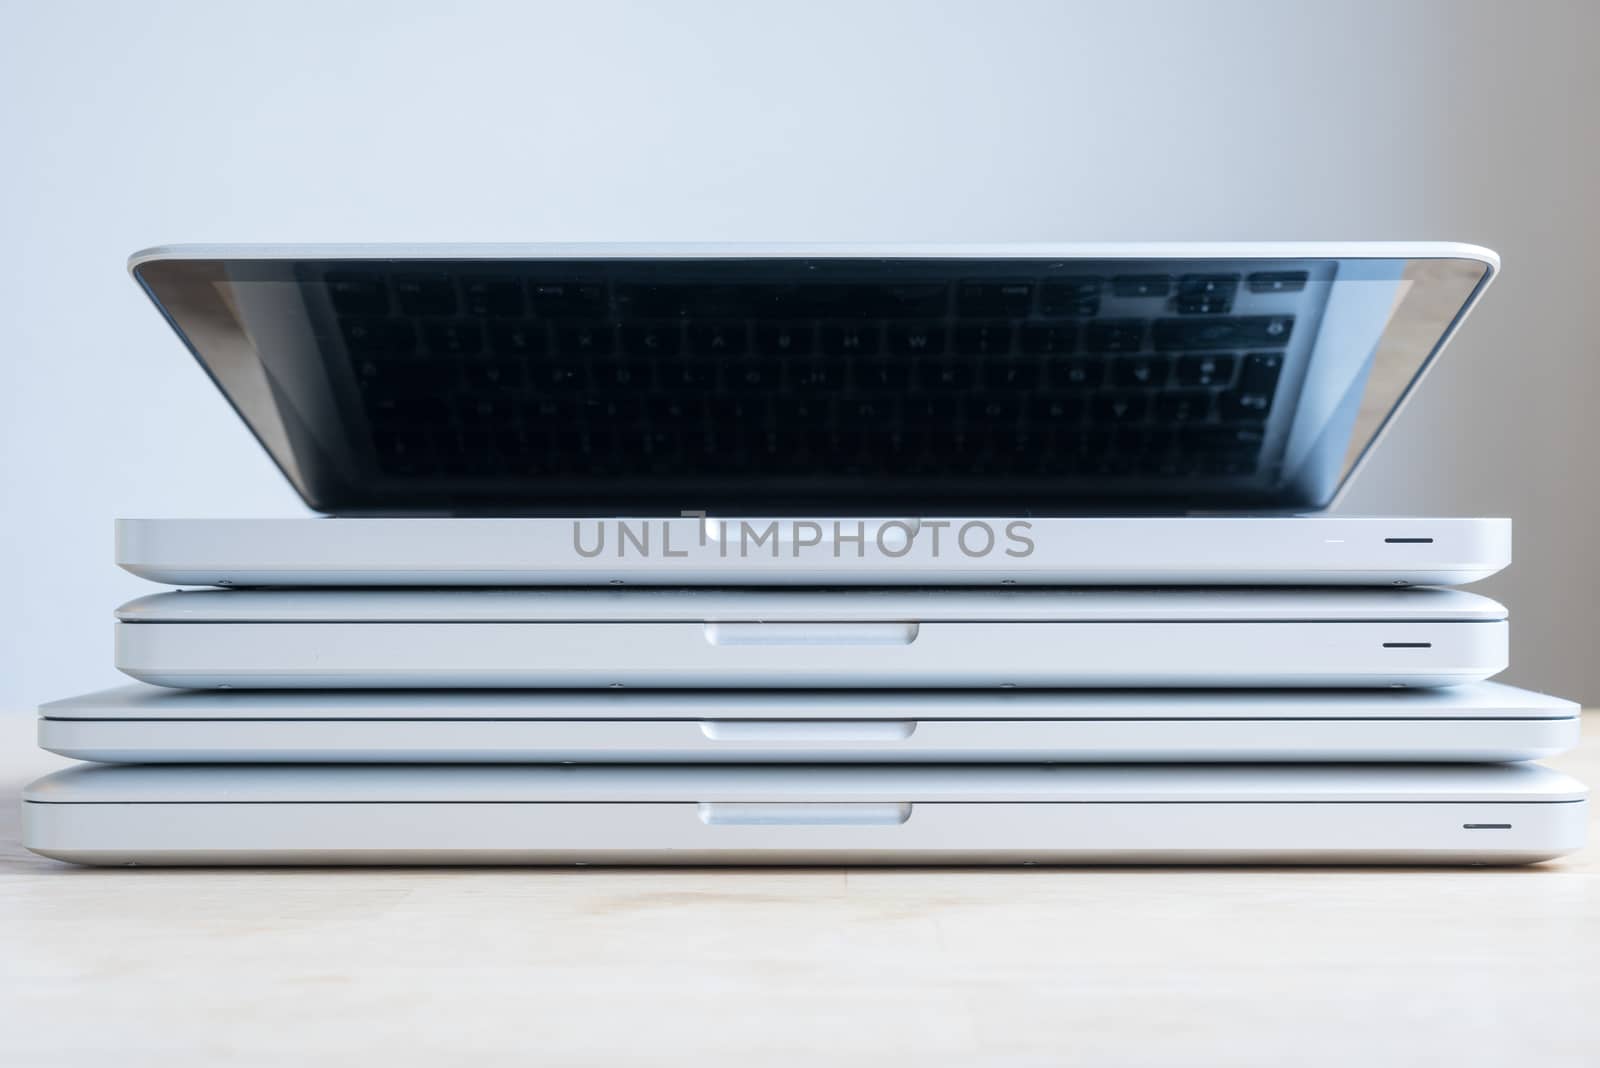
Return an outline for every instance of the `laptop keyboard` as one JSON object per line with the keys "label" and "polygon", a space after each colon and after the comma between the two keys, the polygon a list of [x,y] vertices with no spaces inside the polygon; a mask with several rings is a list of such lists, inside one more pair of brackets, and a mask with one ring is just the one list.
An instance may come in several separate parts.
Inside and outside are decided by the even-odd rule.
{"label": "laptop keyboard", "polygon": [[1147,479],[1256,477],[1268,473],[1269,424],[1278,406],[1307,273],[1274,271],[819,284],[702,284],[409,271],[333,270],[323,275],[329,321],[318,326],[343,345],[378,467],[389,475],[471,477],[708,474],[733,478],[826,476]]}

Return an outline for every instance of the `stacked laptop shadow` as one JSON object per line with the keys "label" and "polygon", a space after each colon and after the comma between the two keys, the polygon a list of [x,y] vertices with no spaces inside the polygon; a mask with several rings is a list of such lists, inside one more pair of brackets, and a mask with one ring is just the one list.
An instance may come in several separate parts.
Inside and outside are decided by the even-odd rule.
{"label": "stacked laptop shadow", "polygon": [[[1574,703],[1490,681],[1508,665],[1507,610],[1462,588],[1510,563],[1509,520],[1287,516],[1326,507],[1489,277],[1493,255],[1455,246],[716,252],[587,250],[160,252],[136,259],[135,272],[306,500],[335,519],[122,521],[117,563],[171,589],[119,609],[115,662],[135,683],[41,708],[40,744],[86,763],[36,782],[25,794],[25,843],[40,854],[85,864],[510,864],[1529,863],[1579,849],[1587,825],[1584,787],[1534,762],[1574,745],[1580,720]],[[704,503],[711,517],[668,511],[668,501]]]}

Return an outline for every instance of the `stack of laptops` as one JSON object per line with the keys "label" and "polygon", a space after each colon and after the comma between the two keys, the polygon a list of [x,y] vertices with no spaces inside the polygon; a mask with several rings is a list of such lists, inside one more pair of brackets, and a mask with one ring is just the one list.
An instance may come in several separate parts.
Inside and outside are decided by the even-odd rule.
{"label": "stack of laptops", "polygon": [[1510,563],[1509,520],[1315,517],[1330,505],[1494,273],[1492,253],[1456,245],[898,248],[677,247],[221,248],[158,250],[135,257],[133,272],[308,504],[333,519],[125,521],[118,528],[118,563],[138,575],[187,589],[139,598],[118,611],[116,664],[139,683],[42,708],[41,744],[89,762],[34,783],[25,796],[25,842],[38,853],[87,864],[592,863],[1535,862],[1579,848],[1586,823],[1583,786],[1530,762],[1574,744],[1574,704],[1487,681],[1507,665],[1506,610],[1458,588]]}

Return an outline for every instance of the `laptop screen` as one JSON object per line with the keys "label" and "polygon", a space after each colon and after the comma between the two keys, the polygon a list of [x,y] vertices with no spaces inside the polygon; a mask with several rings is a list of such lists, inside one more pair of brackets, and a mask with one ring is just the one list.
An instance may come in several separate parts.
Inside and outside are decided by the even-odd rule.
{"label": "laptop screen", "polygon": [[762,247],[643,253],[599,247],[552,250],[487,248],[468,255],[374,249],[156,253],[136,261],[134,273],[309,505],[335,514],[670,515],[684,514],[1070,514],[1317,509],[1327,505],[1485,282],[1491,263],[1467,255],[1308,256],[1227,256],[1228,246],[1190,246],[1184,256],[1082,255],[1057,247],[996,256],[958,248],[869,256],[846,248],[789,255]]}

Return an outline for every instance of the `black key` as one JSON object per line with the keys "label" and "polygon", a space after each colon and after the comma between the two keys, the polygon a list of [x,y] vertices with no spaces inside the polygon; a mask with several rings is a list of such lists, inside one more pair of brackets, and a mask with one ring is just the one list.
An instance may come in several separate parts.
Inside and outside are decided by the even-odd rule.
{"label": "black key", "polygon": [[454,280],[449,274],[407,272],[395,274],[393,284],[401,310],[407,315],[440,317],[455,315],[457,308]]}
{"label": "black key", "polygon": [[590,425],[605,424],[615,427],[639,427],[643,425],[645,413],[645,397],[637,395],[610,394],[603,396],[586,397],[583,401],[585,421]]}
{"label": "black key", "polygon": [[1091,413],[1096,422],[1109,423],[1136,423],[1144,418],[1148,405],[1147,399],[1143,394],[1124,392],[1110,392],[1096,395],[1092,400]]}
{"label": "black key", "polygon": [[916,428],[896,426],[893,430],[876,432],[872,436],[875,446],[885,461],[893,466],[894,470],[903,472],[915,466],[919,458],[926,450],[927,433]]}
{"label": "black key", "polygon": [[393,398],[438,395],[456,387],[460,364],[456,362],[389,362],[365,362],[357,367],[363,386],[382,395]]}
{"label": "black key", "polygon": [[1210,319],[1156,319],[1153,334],[1157,349],[1192,349],[1288,345],[1294,321],[1290,316],[1251,316],[1245,317]]}
{"label": "black key", "polygon": [[760,397],[725,395],[711,398],[707,404],[710,419],[719,432],[731,432],[754,429],[765,417],[765,405]]}
{"label": "black key", "polygon": [[644,357],[653,357],[674,355],[679,351],[681,327],[674,323],[626,324],[622,329],[622,339],[624,350],[632,355]]}
{"label": "black key", "polygon": [[[949,287],[942,283],[893,283],[889,284],[826,284],[744,287],[749,310],[738,312],[737,316],[783,319],[855,319],[941,317],[948,312]],[[709,318],[711,312],[698,308],[689,314]]]}
{"label": "black key", "polygon": [[1021,317],[1027,315],[1032,305],[1034,288],[1031,282],[1015,281],[972,281],[959,284],[957,295],[958,307],[961,314],[971,316],[992,316]]}
{"label": "black key", "polygon": [[757,326],[755,332],[757,350],[773,356],[803,355],[812,352],[813,332],[809,326],[789,324],[763,324]]}
{"label": "black key", "polygon": [[691,359],[687,360],[674,360],[662,363],[658,369],[659,378],[665,388],[688,391],[711,391],[717,388],[719,380],[720,361]]}
{"label": "black key", "polygon": [[[581,413],[581,399],[568,396],[559,396],[542,395],[533,399],[528,406],[528,415],[530,420],[539,425],[541,431],[571,425],[579,420]],[[545,369],[540,367],[534,377],[538,379]]]}
{"label": "black key", "polygon": [[1011,425],[1017,421],[1020,413],[1020,405],[1015,397],[996,394],[967,396],[965,403],[968,424],[996,425],[1000,424]]}
{"label": "black key", "polygon": [[985,386],[994,389],[1033,389],[1038,386],[1041,376],[1042,365],[1037,360],[1001,357],[988,359],[984,364],[982,376]]}
{"label": "black key", "polygon": [[749,285],[661,284],[657,285],[619,285],[616,290],[616,303],[620,312],[629,317],[652,319],[741,319],[770,313],[778,287]]}
{"label": "black key", "polygon": [[428,443],[427,435],[420,432],[375,433],[374,444],[379,454],[379,463],[384,472],[391,475],[410,476],[430,474],[434,469],[434,457]]}
{"label": "black key", "polygon": [[1274,392],[1283,367],[1284,359],[1280,353],[1250,353],[1245,356],[1242,362],[1239,378],[1235,388],[1244,393],[1253,393],[1270,394]]}
{"label": "black key", "polygon": [[1231,300],[1236,293],[1239,285],[1239,275],[1230,273],[1194,274],[1185,275],[1179,280],[1178,297],[1211,297]]}
{"label": "black key", "polygon": [[691,322],[687,329],[690,350],[699,355],[711,357],[742,356],[747,348],[747,329],[743,323],[713,323]]}
{"label": "black key", "polygon": [[510,390],[522,388],[526,381],[526,373],[524,365],[519,361],[494,360],[472,361],[464,365],[463,369],[468,385],[475,388],[491,390]]}
{"label": "black key", "polygon": [[820,285],[792,285],[764,285],[743,287],[746,291],[746,310],[740,313],[740,317],[751,318],[778,319],[845,318],[860,314],[862,301],[853,299],[854,287],[836,284]]}
{"label": "black key", "polygon": [[1308,281],[1308,271],[1271,271],[1251,273],[1248,277],[1247,284],[1251,293],[1266,293],[1299,292],[1304,289]]}
{"label": "black key", "polygon": [[844,389],[847,380],[848,364],[842,360],[814,358],[789,361],[788,381],[792,388],[811,391],[830,391]]}
{"label": "black key", "polygon": [[520,426],[509,426],[495,429],[492,434],[492,447],[496,453],[509,459],[524,457],[530,450],[530,442]]}
{"label": "black key", "polygon": [[708,421],[698,426],[692,427],[682,435],[682,451],[689,464],[697,469],[717,469],[723,466],[723,458],[725,454],[725,444],[721,435]]}
{"label": "black key", "polygon": [[1112,279],[1112,290],[1117,297],[1159,297],[1164,298],[1169,295],[1171,288],[1170,276],[1158,275],[1136,275],[1118,276]]}
{"label": "black key", "polygon": [[941,283],[908,283],[863,287],[860,298],[863,306],[859,314],[865,316],[891,318],[941,317],[948,312],[948,287]]}
{"label": "black key", "polygon": [[456,397],[454,405],[455,415],[461,423],[470,425],[491,423],[514,424],[519,417],[514,404],[509,398],[483,393]]}
{"label": "black key", "polygon": [[[892,394],[864,393],[848,398],[841,398],[838,405],[838,413],[841,423],[853,425],[872,427],[894,422],[899,410],[898,398]],[[947,422],[955,417],[955,406],[952,402],[949,411],[942,417]],[[912,403],[908,398],[907,411],[909,416]]]}
{"label": "black key", "polygon": [[1084,406],[1082,396],[1074,394],[1062,394],[1058,395],[1043,394],[1030,397],[1028,412],[1032,424],[1036,427],[1046,427],[1075,422],[1081,417]]}
{"label": "black key", "polygon": [[1223,420],[1264,420],[1269,413],[1272,403],[1272,393],[1245,392],[1237,389],[1223,392],[1218,396],[1218,413]]}
{"label": "black key", "polygon": [[404,458],[422,454],[428,452],[428,442],[427,435],[420,431],[386,431],[373,434],[374,449],[382,456],[388,458]]}
{"label": "black key", "polygon": [[965,459],[974,451],[971,437],[961,430],[951,428],[947,423],[940,429],[930,428],[928,439],[928,451],[943,462],[945,467]]}
{"label": "black key", "polygon": [[1147,455],[1140,460],[1137,466],[1140,475],[1156,478],[1170,478],[1181,477],[1192,473],[1193,465],[1189,458],[1181,453],[1160,452]]}
{"label": "black key", "polygon": [[1189,423],[1202,421],[1209,416],[1212,405],[1212,394],[1204,390],[1175,390],[1157,395],[1155,406],[1156,417],[1164,421],[1178,423]]}
{"label": "black key", "polygon": [[556,330],[557,343],[561,351],[567,355],[594,357],[611,355],[614,350],[614,330],[607,324],[578,323],[562,323]]}
{"label": "black key", "polygon": [[1112,451],[1093,460],[1086,468],[1089,473],[1102,477],[1123,477],[1132,474],[1135,468],[1135,457],[1118,452],[1113,445]]}
{"label": "black key", "polygon": [[568,359],[543,360],[530,366],[530,378],[535,390],[548,390],[568,391],[585,389],[588,385],[588,365],[585,361]]}
{"label": "black key", "polygon": [[1230,354],[1181,355],[1177,362],[1177,381],[1180,386],[1224,386],[1232,379],[1236,359]]}
{"label": "black key", "polygon": [[476,320],[440,319],[425,321],[422,330],[425,344],[430,354],[471,355],[480,352],[483,346],[482,330]]}
{"label": "black key", "polygon": [[609,312],[605,286],[601,283],[551,282],[534,281],[528,287],[529,304],[536,315],[547,318],[592,318],[605,317]]}
{"label": "black key", "polygon": [[975,382],[974,363],[968,360],[941,360],[920,364],[918,372],[918,380],[924,388],[932,390],[969,390]]}
{"label": "black key", "polygon": [[1170,371],[1170,358],[1162,356],[1123,356],[1111,361],[1113,384],[1120,387],[1135,388],[1152,388],[1164,385]]}
{"label": "black key", "polygon": [[703,419],[705,413],[703,396],[692,393],[659,393],[647,397],[645,404],[645,411],[650,420],[657,425],[670,425]]}
{"label": "black key", "polygon": [[751,432],[745,439],[745,449],[756,457],[762,470],[769,470],[784,457],[784,444],[777,435],[764,429],[760,429]]}
{"label": "black key", "polygon": [[542,355],[547,347],[546,328],[542,325],[519,319],[490,322],[489,329],[490,345],[495,352],[511,355]]}
{"label": "black key", "polygon": [[467,313],[482,318],[515,318],[524,314],[522,287],[518,280],[492,277],[472,277],[463,280],[463,293]]}
{"label": "black key", "polygon": [[815,442],[822,436],[814,435],[788,425],[783,425],[775,429],[773,436],[776,443],[777,453],[775,461],[779,466],[793,471],[802,472],[812,466],[807,460]]}
{"label": "black key", "polygon": [[1006,467],[1013,470],[1031,470],[1047,440],[1045,434],[1014,429],[1002,431],[993,435],[990,440],[991,451],[996,458],[1003,460]]}
{"label": "black key", "polygon": [[1050,384],[1057,387],[1089,389],[1096,387],[1103,381],[1105,370],[1105,361],[1093,358],[1070,358],[1061,360],[1053,360],[1048,364]]}
{"label": "black key", "polygon": [[1020,330],[1020,347],[1024,353],[1042,355],[1053,355],[1069,353],[1076,347],[1077,326],[1071,323],[1025,323]]}
{"label": "black key", "polygon": [[450,409],[444,398],[445,394],[441,391],[425,395],[390,395],[378,394],[366,398],[365,405],[369,419],[375,430],[403,430],[449,422]]}
{"label": "black key", "polygon": [[826,424],[831,418],[833,407],[831,398],[806,395],[790,395],[775,399],[773,407],[773,415],[776,423],[790,430],[814,431]]}
{"label": "black key", "polygon": [[1008,322],[980,322],[957,325],[954,330],[954,346],[956,352],[969,355],[989,355],[1004,354],[1010,351],[1012,338],[1012,328]]}
{"label": "black key", "polygon": [[1092,352],[1137,352],[1143,345],[1145,323],[1140,320],[1105,320],[1089,324],[1085,336],[1085,347]]}
{"label": "black key", "polygon": [[413,326],[409,321],[400,319],[372,319],[341,319],[341,331],[347,348],[351,353],[365,355],[404,355],[414,352],[416,347],[416,334]]}
{"label": "black key", "polygon": [[1201,474],[1215,476],[1240,476],[1252,474],[1256,470],[1259,460],[1258,454],[1253,452],[1226,452],[1201,456],[1197,459],[1194,466],[1196,471]]}
{"label": "black key", "polygon": [[757,357],[732,361],[723,366],[724,385],[730,390],[753,391],[774,391],[781,387],[782,379],[782,362],[768,358]]}
{"label": "black key", "polygon": [[909,361],[885,360],[873,360],[855,366],[859,386],[864,389],[883,390],[902,390],[910,385],[913,363]]}
{"label": "black key", "polygon": [[649,389],[652,383],[651,365],[646,362],[622,361],[605,360],[592,365],[591,374],[596,387],[605,390],[636,391]]}
{"label": "black key", "polygon": [[1097,278],[1077,278],[1044,283],[1039,288],[1039,310],[1043,316],[1083,318],[1095,316],[1098,312],[1101,280]]}
{"label": "black key", "polygon": [[840,356],[871,355],[879,352],[880,332],[875,324],[846,323],[825,324],[821,329],[821,344],[823,352],[829,355]]}
{"label": "black key", "polygon": [[1175,302],[1175,310],[1181,314],[1225,314],[1231,311],[1233,301],[1229,298],[1210,296],[1181,296]]}
{"label": "black key", "polygon": [[1225,314],[1230,311],[1238,288],[1238,276],[1231,274],[1213,275],[1187,275],[1180,279],[1175,307],[1180,314]]}
{"label": "black key", "polygon": [[677,436],[668,430],[649,430],[632,435],[634,443],[630,451],[635,459],[642,458],[646,460],[673,458],[679,453],[679,444]]}
{"label": "black key", "polygon": [[900,355],[932,355],[942,353],[945,347],[945,332],[943,327],[930,324],[890,324],[887,331],[889,350]]}
{"label": "black key", "polygon": [[960,413],[962,398],[956,393],[926,394],[906,398],[903,407],[904,417],[907,422],[941,432],[949,430]]}
{"label": "black key", "polygon": [[327,273],[324,278],[330,300],[336,312],[341,315],[381,316],[389,313],[389,299],[387,282],[383,275],[375,272],[337,271]]}

